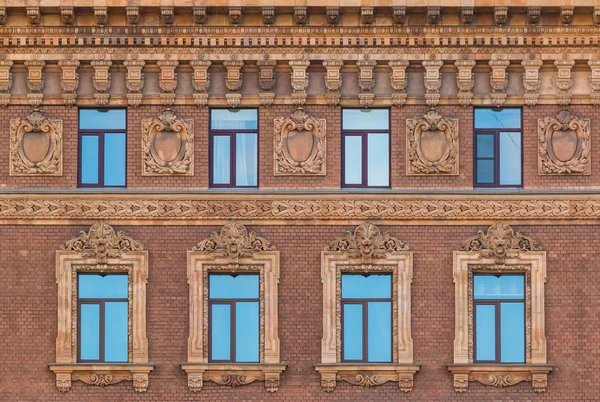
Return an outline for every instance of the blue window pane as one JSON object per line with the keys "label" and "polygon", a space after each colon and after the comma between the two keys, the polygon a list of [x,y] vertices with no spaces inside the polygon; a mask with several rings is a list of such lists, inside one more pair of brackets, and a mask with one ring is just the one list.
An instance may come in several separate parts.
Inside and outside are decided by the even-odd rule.
{"label": "blue window pane", "polygon": [[477,153],[476,158],[483,158],[494,157],[494,135],[483,135],[479,134],[481,135],[477,135]]}
{"label": "blue window pane", "polygon": [[494,181],[494,160],[477,160],[477,183],[484,184],[492,184]]}
{"label": "blue window pane", "polygon": [[499,149],[500,163],[500,185],[521,185],[521,133],[513,132],[501,132],[499,141],[500,141]]}
{"label": "blue window pane", "polygon": [[79,298],[128,298],[128,277],[126,274],[120,275],[113,274],[104,276],[89,274],[80,274],[78,277],[78,294]]}
{"label": "blue window pane", "polygon": [[80,352],[81,360],[99,360],[100,330],[100,308],[99,304],[82,304],[80,312]]}
{"label": "blue window pane", "polygon": [[107,109],[103,110],[87,109],[80,109],[79,118],[80,118],[79,123],[80,129],[88,129],[107,130],[112,129],[117,130],[126,129],[126,109]]}
{"label": "blue window pane", "polygon": [[363,321],[362,304],[344,304],[343,316],[343,345],[344,347],[343,360],[362,360],[363,331],[362,322]]}
{"label": "blue window pane", "polygon": [[99,158],[99,139],[97,135],[83,135],[81,138],[81,157],[80,161],[81,167],[81,180],[82,184],[98,184],[99,176],[98,178]]}
{"label": "blue window pane", "polygon": [[495,310],[495,305],[476,305],[476,360],[495,360],[496,340],[495,325],[496,327]]}
{"label": "blue window pane", "polygon": [[230,162],[231,164],[230,145],[230,136],[213,136],[213,184],[230,184],[231,175]]}
{"label": "blue window pane", "polygon": [[126,166],[126,137],[124,133],[106,133],[104,137],[104,186],[125,186]]}
{"label": "blue window pane", "polygon": [[475,111],[475,129],[488,128],[496,129],[507,128],[512,128],[517,129],[521,128],[521,109],[516,108],[494,109],[483,109],[477,108]]}
{"label": "blue window pane", "polygon": [[259,298],[259,275],[241,275],[233,276],[229,275],[211,274],[209,277],[209,294],[211,299],[252,298]]}
{"label": "blue window pane", "polygon": [[238,133],[236,136],[236,186],[257,186],[257,163],[258,153],[257,134],[246,134]]}
{"label": "blue window pane", "polygon": [[343,130],[389,130],[389,111],[386,109],[343,109]]}
{"label": "blue window pane", "polygon": [[236,362],[259,362],[259,302],[238,302],[236,305]]}
{"label": "blue window pane", "polygon": [[506,363],[524,363],[525,347],[525,334],[524,303],[516,302],[510,302],[508,303],[501,303],[500,311],[501,315],[500,319],[501,337],[501,362]]}
{"label": "blue window pane", "polygon": [[369,362],[391,362],[392,358],[391,349],[391,337],[392,333],[391,320],[391,302],[368,302],[368,358]]}
{"label": "blue window pane", "polygon": [[230,304],[213,304],[211,314],[211,356],[212,360],[230,360],[231,342],[230,335],[231,327]]}
{"label": "blue window pane", "polygon": [[524,299],[524,275],[503,275],[498,277],[494,275],[474,275],[474,299]]}
{"label": "blue window pane", "polygon": [[389,158],[389,134],[376,134],[370,133],[368,136],[368,176],[368,186],[389,186],[389,175],[390,171]]}
{"label": "blue window pane", "polygon": [[365,276],[356,274],[342,274],[342,298],[391,298],[391,275],[371,275]]}
{"label": "blue window pane", "polygon": [[105,362],[128,362],[128,303],[124,302],[105,302],[105,344],[104,348],[105,352]]}
{"label": "blue window pane", "polygon": [[220,129],[243,130],[250,130],[257,129],[257,121],[258,113],[257,109],[211,109],[211,128],[216,130]]}
{"label": "blue window pane", "polygon": [[346,135],[344,141],[344,178],[345,184],[362,184],[362,136],[352,136]]}

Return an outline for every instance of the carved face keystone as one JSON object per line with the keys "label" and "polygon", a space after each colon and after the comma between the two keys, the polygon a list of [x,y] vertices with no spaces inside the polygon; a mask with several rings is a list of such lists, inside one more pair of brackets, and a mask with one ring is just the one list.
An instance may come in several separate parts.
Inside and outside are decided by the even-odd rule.
{"label": "carved face keystone", "polygon": [[306,131],[292,131],[288,134],[287,141],[288,152],[293,159],[298,162],[303,162],[307,160],[310,156],[313,148],[314,142],[314,138],[312,132],[304,130]]}
{"label": "carved face keystone", "polygon": [[50,150],[51,141],[49,135],[44,132],[30,132],[24,134],[22,141],[23,152],[30,161],[34,163],[38,163],[44,160]]}
{"label": "carved face keystone", "polygon": [[440,160],[444,154],[447,146],[447,141],[445,133],[442,131],[435,130],[435,131],[430,130],[426,131],[423,131],[421,138],[420,144],[421,150],[422,155],[430,162],[435,162]]}
{"label": "carved face keystone", "polygon": [[576,132],[572,130],[566,130],[564,131],[555,131],[552,135],[552,149],[556,158],[562,162],[567,162],[573,158],[577,150],[578,144],[578,138]]}
{"label": "carved face keystone", "polygon": [[166,162],[170,162],[176,159],[181,149],[182,145],[181,139],[178,134],[172,131],[165,131],[157,133],[154,141],[154,145],[157,154],[162,160]]}

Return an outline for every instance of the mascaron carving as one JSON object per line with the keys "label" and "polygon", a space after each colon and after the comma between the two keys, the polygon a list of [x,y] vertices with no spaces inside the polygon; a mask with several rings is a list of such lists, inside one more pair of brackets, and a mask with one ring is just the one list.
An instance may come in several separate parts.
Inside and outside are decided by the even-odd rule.
{"label": "mascaron carving", "polygon": [[194,171],[194,119],[180,119],[172,110],[167,109],[156,118],[142,120],[142,175],[193,175]]}
{"label": "mascaron carving", "polygon": [[59,119],[48,119],[38,110],[34,110],[30,115],[23,119],[10,119],[10,175],[15,176],[45,175],[62,176],[62,151],[63,121]]}
{"label": "mascaron carving", "polygon": [[522,234],[519,230],[515,233],[511,226],[501,221],[497,221],[493,225],[489,227],[487,233],[480,231],[474,236],[466,240],[460,250],[465,251],[478,252],[482,258],[494,258],[498,259],[511,258],[517,258],[521,252],[537,251],[539,248],[538,244],[531,238]]}
{"label": "mascaron carving", "polygon": [[444,174],[458,175],[459,144],[458,119],[444,118],[436,110],[431,110],[422,117],[417,117],[406,120],[407,150],[407,175]]}
{"label": "mascaron carving", "polygon": [[326,119],[315,119],[300,108],[287,117],[274,119],[274,167],[275,175],[326,175]]}
{"label": "mascaron carving", "polygon": [[576,117],[566,110],[561,110],[556,117],[547,117],[538,120],[538,138],[539,142],[538,161],[538,168],[539,174],[559,175],[564,174],[580,174],[587,175],[591,174],[591,140],[590,119],[584,119]]}

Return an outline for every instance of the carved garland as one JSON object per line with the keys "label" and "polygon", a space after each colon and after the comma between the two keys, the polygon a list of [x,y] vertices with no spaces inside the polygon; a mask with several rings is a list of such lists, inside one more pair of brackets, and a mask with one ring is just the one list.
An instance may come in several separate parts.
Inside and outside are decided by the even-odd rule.
{"label": "carved garland", "polygon": [[62,146],[63,124],[62,119],[48,119],[38,110],[34,110],[30,115],[23,119],[10,119],[10,175],[15,176],[45,175],[62,176]]}
{"label": "carved garland", "polygon": [[326,119],[317,119],[307,114],[303,109],[299,108],[291,116],[274,119],[274,170],[276,176],[291,175],[326,175]]}

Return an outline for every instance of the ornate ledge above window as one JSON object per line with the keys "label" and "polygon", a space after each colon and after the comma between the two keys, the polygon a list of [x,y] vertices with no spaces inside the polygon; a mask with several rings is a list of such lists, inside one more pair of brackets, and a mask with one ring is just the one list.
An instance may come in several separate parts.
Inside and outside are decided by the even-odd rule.
{"label": "ornate ledge above window", "polygon": [[94,385],[103,387],[116,384],[123,381],[132,381],[135,391],[140,392],[145,392],[148,387],[148,382],[149,374],[154,368],[154,364],[113,363],[104,364],[102,363],[75,363],[71,364],[55,363],[51,363],[47,366],[55,373],[57,388],[62,392],[67,392],[71,387],[71,382],[78,380],[90,385]]}
{"label": "ornate ledge above window", "polygon": [[[455,318],[454,362],[446,366],[454,378],[454,387],[457,392],[467,391],[469,381],[477,381],[483,384],[498,387],[511,386],[523,381],[531,382],[535,392],[544,392],[547,387],[547,375],[554,369],[553,365],[547,364],[546,348],[544,301],[544,286],[546,279],[546,251],[540,251],[536,242],[503,222],[495,222],[485,234],[482,230],[466,241],[459,251],[454,251]],[[522,332],[519,341],[515,343],[514,338],[507,341],[507,350],[512,354],[511,358],[517,355],[524,363],[514,363],[509,357],[504,364],[505,346],[498,340],[503,339],[499,329],[504,321],[501,315],[493,310],[497,320],[492,330],[495,334],[494,350],[486,352],[486,357],[476,360],[474,354],[480,354],[479,343],[476,344],[474,324],[475,320],[474,293],[480,290],[474,290],[474,275],[485,276],[498,279],[503,276],[521,276],[520,286],[523,296],[520,300],[524,321],[516,320]],[[502,293],[504,299],[510,297],[495,284],[494,292]],[[483,298],[481,302],[491,305],[496,301],[489,298]],[[515,300],[502,300],[502,304],[511,302]]]}
{"label": "ornate ledge above window", "polygon": [[[321,386],[327,392],[333,391],[338,380],[344,380],[351,384],[364,387],[380,385],[390,381],[397,381],[401,390],[405,392],[412,390],[414,375],[421,367],[413,362],[413,343],[411,335],[411,291],[413,254],[404,243],[385,232],[382,235],[378,227],[369,223],[364,223],[356,228],[354,232],[346,232],[327,247],[321,254],[321,261],[323,292],[323,331],[321,364],[316,364],[315,368],[321,375]],[[361,362],[345,362],[342,350],[342,274],[387,275],[391,276],[391,330],[391,358],[389,363],[369,362],[368,356]]]}
{"label": "ornate ledge above window", "polygon": [[[269,241],[250,232],[241,224],[233,221],[224,225],[219,233],[213,232],[210,237],[202,241],[188,253],[188,280],[190,292],[190,331],[188,341],[188,361],[181,364],[181,368],[188,374],[188,387],[190,391],[196,392],[201,390],[205,381],[211,381],[222,385],[236,387],[258,381],[264,381],[267,392],[278,391],[280,374],[285,370],[286,365],[280,362],[280,343],[278,335],[278,289],[280,256]],[[241,363],[233,361],[223,362],[211,362],[209,342],[209,291],[210,287],[209,276],[215,274],[234,274],[234,277],[244,274],[258,275],[258,358],[256,363]]]}

